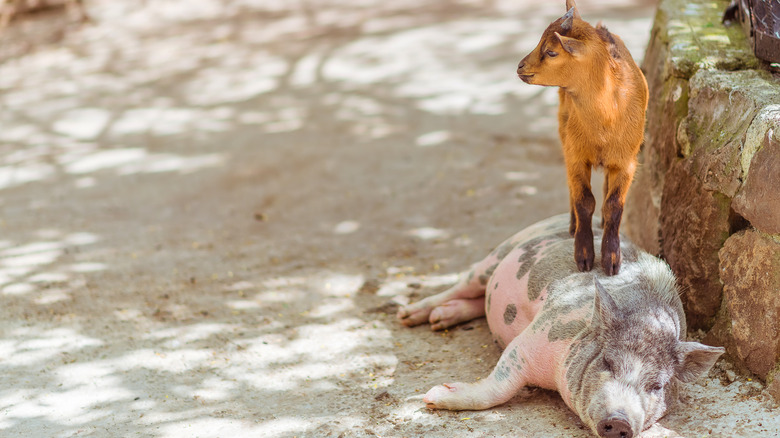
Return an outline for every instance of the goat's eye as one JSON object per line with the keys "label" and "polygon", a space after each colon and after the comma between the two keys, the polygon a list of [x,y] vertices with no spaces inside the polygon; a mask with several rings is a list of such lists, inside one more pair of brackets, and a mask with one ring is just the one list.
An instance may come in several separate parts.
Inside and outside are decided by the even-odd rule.
{"label": "goat's eye", "polygon": [[613,373],[613,366],[611,362],[605,358],[603,360],[604,366],[608,372]]}
{"label": "goat's eye", "polygon": [[558,53],[554,51],[549,50],[545,52],[546,56],[553,58],[554,57],[558,56]]}
{"label": "goat's eye", "polygon": [[653,392],[659,392],[663,389],[663,385],[660,384],[660,383],[656,383],[650,386],[650,391]]}

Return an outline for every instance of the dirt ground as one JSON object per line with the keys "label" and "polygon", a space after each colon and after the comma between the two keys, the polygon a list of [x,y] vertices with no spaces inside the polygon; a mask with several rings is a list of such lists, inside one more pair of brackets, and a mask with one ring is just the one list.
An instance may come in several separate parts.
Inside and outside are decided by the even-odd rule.
{"label": "dirt ground", "polygon": [[[429,411],[421,397],[434,384],[455,380],[473,381],[488,374],[499,356],[483,318],[437,334],[424,327],[402,329],[393,316],[398,305],[442,289],[465,268],[518,229],[567,209],[567,190],[556,131],[557,90],[525,85],[515,77],[515,64],[533,48],[546,24],[563,13],[563,1],[495,0],[474,1],[278,0],[88,0],[92,22],[80,27],[69,22],[60,8],[18,18],[0,37],[0,296],[0,429],[3,437],[373,437],[585,437],[591,434],[553,391],[528,390],[501,407],[479,412]],[[691,385],[687,401],[644,436],[779,436],[778,406],[762,392],[762,385],[732,372],[730,363],[722,360],[707,378]],[[653,4],[638,0],[580,0],[584,18],[605,23],[641,59],[650,30]]]}

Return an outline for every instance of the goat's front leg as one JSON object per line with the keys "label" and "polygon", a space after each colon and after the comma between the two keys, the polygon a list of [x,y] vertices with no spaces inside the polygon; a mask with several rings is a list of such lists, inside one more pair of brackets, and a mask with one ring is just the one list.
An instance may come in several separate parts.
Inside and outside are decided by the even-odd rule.
{"label": "goat's front leg", "polygon": [[592,270],[594,262],[594,253],[592,223],[592,216],[595,209],[595,198],[592,193],[590,184],[591,168],[587,163],[572,160],[566,162],[568,183],[570,194],[570,201],[572,208],[572,217],[574,224],[575,251],[574,255],[579,271],[583,272]]}

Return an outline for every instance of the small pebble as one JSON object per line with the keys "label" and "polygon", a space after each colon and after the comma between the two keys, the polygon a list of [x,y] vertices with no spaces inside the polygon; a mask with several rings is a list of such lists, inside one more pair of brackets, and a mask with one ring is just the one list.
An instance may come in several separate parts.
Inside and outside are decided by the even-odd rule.
{"label": "small pebble", "polygon": [[736,379],[736,373],[733,371],[729,370],[725,372],[726,376],[726,377],[729,382],[729,383],[733,383]]}

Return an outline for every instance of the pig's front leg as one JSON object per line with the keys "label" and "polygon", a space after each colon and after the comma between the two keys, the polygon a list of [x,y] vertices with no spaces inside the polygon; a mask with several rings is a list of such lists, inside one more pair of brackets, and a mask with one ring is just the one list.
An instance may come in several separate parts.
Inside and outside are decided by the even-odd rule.
{"label": "pig's front leg", "polygon": [[423,399],[428,408],[437,409],[460,410],[481,410],[502,404],[509,400],[523,387],[527,384],[526,370],[526,360],[523,356],[520,346],[522,334],[507,347],[490,376],[476,383],[448,383],[434,387],[426,393]]}

